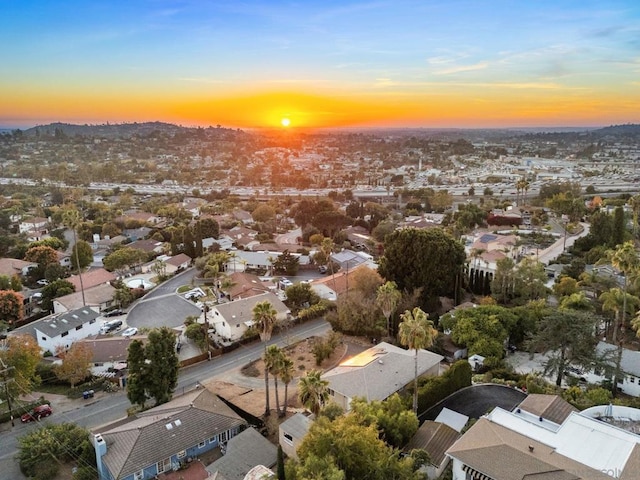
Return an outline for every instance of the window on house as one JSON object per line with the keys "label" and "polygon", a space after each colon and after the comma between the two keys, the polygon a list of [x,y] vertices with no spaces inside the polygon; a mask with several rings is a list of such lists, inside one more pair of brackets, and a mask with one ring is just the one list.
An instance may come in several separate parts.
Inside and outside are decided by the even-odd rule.
{"label": "window on house", "polygon": [[167,458],[157,463],[157,473],[161,473],[169,471],[172,469],[171,460],[171,458]]}
{"label": "window on house", "polygon": [[83,326],[81,325],[78,326],[74,329],[77,331],[83,328]]}
{"label": "window on house", "polygon": [[292,435],[291,435],[287,433],[283,433],[283,435],[285,442],[289,443],[289,444],[293,445],[293,439]]}
{"label": "window on house", "polygon": [[630,382],[631,383],[635,383],[635,377],[631,377],[629,378]]}
{"label": "window on house", "polygon": [[68,335],[69,333],[67,330],[65,333],[64,331],[61,335],[61,337],[64,337]]}
{"label": "window on house", "polygon": [[144,470],[141,470],[134,473],[134,480],[143,480],[144,478]]}
{"label": "window on house", "polygon": [[221,443],[227,441],[227,431],[223,432],[219,435],[219,439]]}
{"label": "window on house", "polygon": [[209,438],[208,442],[211,444],[216,442],[217,440],[217,436],[211,436],[213,437]]}
{"label": "window on house", "polygon": [[335,396],[335,391],[331,390],[333,389],[328,388],[327,390],[329,395],[331,396]]}
{"label": "window on house", "polygon": [[180,459],[185,458],[186,456],[186,450],[183,450],[177,453],[177,458]]}
{"label": "window on house", "polygon": [[48,339],[44,336],[42,337],[41,338],[42,341],[46,341]]}
{"label": "window on house", "polygon": [[198,444],[198,448],[202,448],[205,447],[206,443],[206,441],[203,441]]}

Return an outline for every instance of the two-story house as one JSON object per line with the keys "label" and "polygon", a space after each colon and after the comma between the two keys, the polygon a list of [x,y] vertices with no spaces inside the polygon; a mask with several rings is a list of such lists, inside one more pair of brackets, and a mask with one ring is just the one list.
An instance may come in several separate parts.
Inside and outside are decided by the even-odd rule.
{"label": "two-story house", "polygon": [[100,328],[100,323],[96,320],[100,313],[88,307],[82,308],[59,314],[53,314],[14,330],[10,334],[28,334],[33,336],[36,340],[43,352],[48,352],[55,353],[58,348],[68,349],[75,342],[94,335],[98,335]]}

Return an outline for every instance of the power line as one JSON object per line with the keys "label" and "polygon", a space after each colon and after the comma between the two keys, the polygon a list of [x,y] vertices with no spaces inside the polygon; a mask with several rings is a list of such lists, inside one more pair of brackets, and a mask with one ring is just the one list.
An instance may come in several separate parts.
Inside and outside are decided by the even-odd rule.
{"label": "power line", "polygon": [[15,425],[12,407],[11,398],[8,387],[8,383],[16,380],[12,378],[7,378],[7,372],[16,368],[13,366],[7,367],[2,358],[0,358],[0,362],[3,368],[0,372],[3,378],[3,384],[8,405],[11,423],[12,429]]}

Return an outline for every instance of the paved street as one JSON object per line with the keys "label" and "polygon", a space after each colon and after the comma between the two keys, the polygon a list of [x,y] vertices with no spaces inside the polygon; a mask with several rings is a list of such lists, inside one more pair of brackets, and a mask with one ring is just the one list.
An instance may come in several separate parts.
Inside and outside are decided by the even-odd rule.
{"label": "paved street", "polygon": [[497,406],[499,406],[507,410],[511,410],[525,398],[526,394],[513,388],[500,385],[487,384],[483,385],[475,385],[456,392],[420,416],[420,420],[434,420],[444,407],[448,408],[457,412],[468,416],[473,419],[477,419]]}
{"label": "paved street", "polygon": [[[54,414],[45,420],[57,423],[72,422],[98,432],[100,425],[109,424],[126,416],[126,409],[131,406],[124,392],[106,395],[93,401],[76,400],[67,411],[58,411],[54,409]],[[213,378],[226,375],[229,371],[259,358],[263,354],[265,345],[258,341],[251,344],[243,346],[223,356],[182,369],[179,374],[178,384],[175,392],[176,396],[193,389],[198,384]],[[0,478],[20,480],[25,478],[20,472],[14,457],[17,452],[17,437],[38,428],[38,423],[22,425],[19,420],[12,430],[9,424],[3,424],[1,429],[10,428],[0,434]],[[291,328],[272,337],[268,344],[283,347],[302,339],[326,334],[331,328],[329,324],[321,318]]]}
{"label": "paved street", "polygon": [[193,303],[176,294],[176,290],[181,286],[190,283],[197,273],[196,269],[190,269],[158,286],[134,305],[127,315],[127,325],[134,327],[158,327],[162,326],[175,327],[182,325],[187,316],[199,316],[202,311]]}

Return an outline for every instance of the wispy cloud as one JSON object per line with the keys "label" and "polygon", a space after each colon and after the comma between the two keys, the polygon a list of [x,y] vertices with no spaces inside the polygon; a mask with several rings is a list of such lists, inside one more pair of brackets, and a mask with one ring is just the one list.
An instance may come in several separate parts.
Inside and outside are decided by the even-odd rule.
{"label": "wispy cloud", "polygon": [[467,72],[471,71],[484,70],[489,66],[489,62],[478,62],[478,63],[466,65],[457,65],[442,69],[434,71],[433,74],[438,75],[449,75]]}

